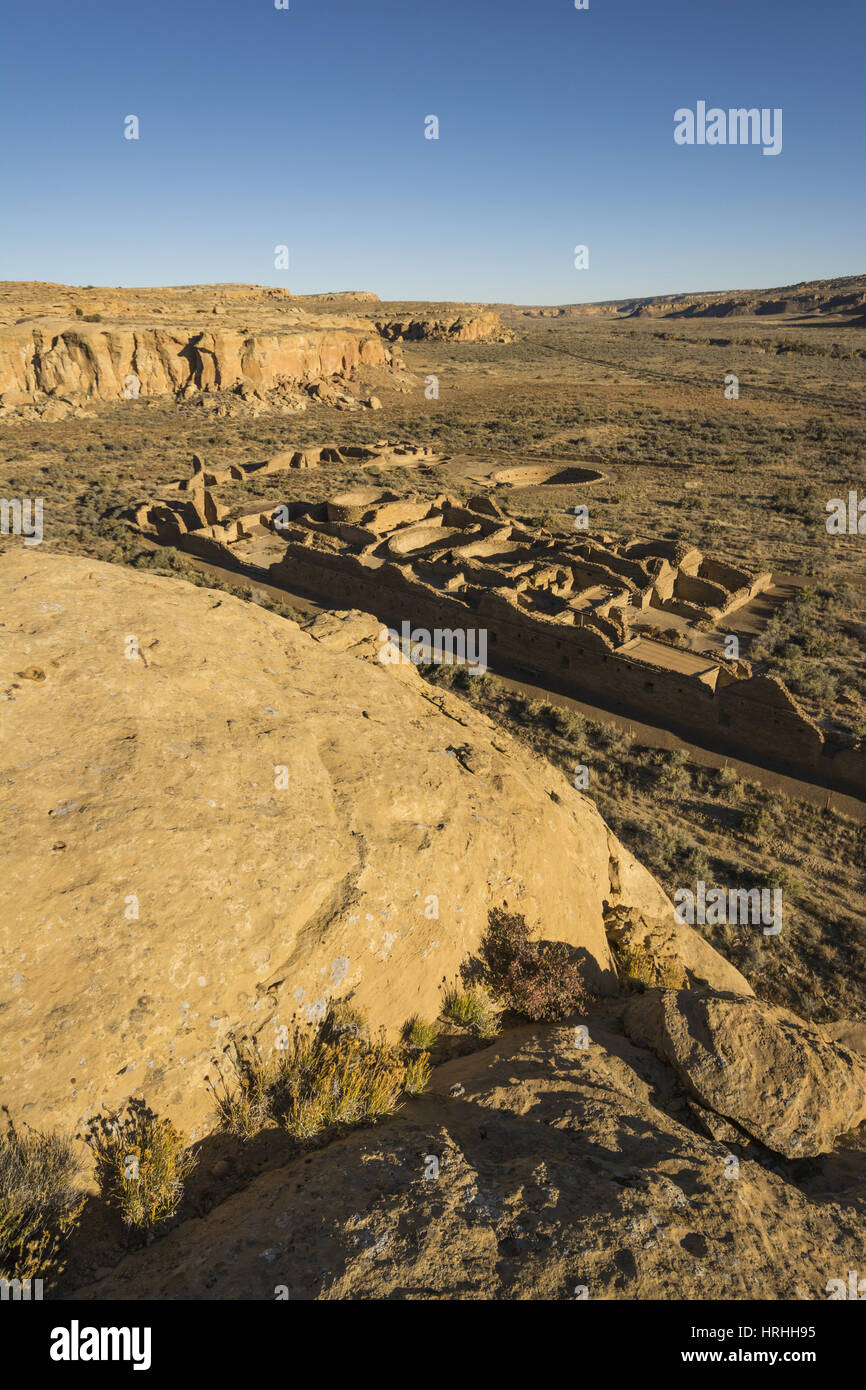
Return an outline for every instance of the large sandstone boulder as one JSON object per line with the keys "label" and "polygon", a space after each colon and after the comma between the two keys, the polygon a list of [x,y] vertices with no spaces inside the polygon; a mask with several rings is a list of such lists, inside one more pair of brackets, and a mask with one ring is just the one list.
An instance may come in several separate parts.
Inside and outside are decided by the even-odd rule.
{"label": "large sandstone boulder", "polygon": [[79,1123],[96,1107],[137,1093],[190,1129],[201,1128],[210,1106],[203,1078],[231,1030],[254,1030],[267,1051],[281,1026],[321,1018],[330,999],[352,992],[373,1023],[397,1030],[411,1013],[434,1017],[497,904],[522,913],[539,935],[574,945],[596,990],[616,988],[602,917],[616,855],[618,897],[639,910],[659,895],[589,802],[546,762],[529,753],[458,697],[431,689],[412,667],[379,662],[372,618],[356,615],[321,620],[310,631],[234,597],[88,559],[20,550],[0,559],[2,741],[0,767],[6,812],[0,831],[0,1102],[38,1125]]}
{"label": "large sandstone boulder", "polygon": [[831,1151],[837,1137],[856,1128],[866,1117],[866,1059],[784,1009],[768,1006],[754,999],[695,991],[650,991],[628,1004],[624,1018],[627,1034],[639,1045],[649,1047],[670,1066],[701,1105],[732,1120],[767,1147],[789,1158],[804,1158]]}

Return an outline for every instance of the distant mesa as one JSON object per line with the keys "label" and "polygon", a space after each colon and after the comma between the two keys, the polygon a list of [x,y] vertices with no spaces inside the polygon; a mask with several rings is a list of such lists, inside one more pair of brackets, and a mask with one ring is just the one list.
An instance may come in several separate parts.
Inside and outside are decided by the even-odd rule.
{"label": "distant mesa", "polygon": [[813,317],[818,320],[831,316],[849,317],[851,323],[860,326],[866,319],[866,276],[855,275],[766,289],[693,292],[555,306],[522,306],[516,311],[524,318],[563,318],[606,317],[618,319],[652,317],[672,318],[683,317]]}

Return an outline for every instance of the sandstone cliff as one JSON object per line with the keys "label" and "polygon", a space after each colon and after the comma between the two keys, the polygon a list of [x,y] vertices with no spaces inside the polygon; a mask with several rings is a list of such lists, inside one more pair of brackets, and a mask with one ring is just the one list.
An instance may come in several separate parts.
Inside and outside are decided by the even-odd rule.
{"label": "sandstone cliff", "polygon": [[42,392],[49,394],[77,393],[104,400],[116,400],[132,394],[151,396],[212,387],[230,387],[243,378],[268,387],[285,378],[306,382],[347,371],[361,364],[380,366],[386,363],[386,350],[381,339],[364,319],[342,322],[301,324],[287,331],[249,334],[234,330],[204,331],[179,326],[133,327],[125,325],[76,324],[17,325],[0,329],[0,391],[4,404],[14,404]]}
{"label": "sandstone cliff", "polygon": [[0,282],[0,408],[15,410],[53,396],[55,401],[70,397],[109,401],[131,396],[155,396],[231,387],[246,380],[266,390],[286,381],[307,384],[361,367],[382,367],[393,361],[388,341],[427,338],[455,341],[509,341],[514,337],[494,312],[475,305],[421,306],[420,312],[402,313],[405,306],[381,306],[393,315],[375,324],[367,308],[380,302],[374,293],[349,291],[294,297],[283,288],[232,284],[135,289],[67,286],[43,283]]}
{"label": "sandstone cliff", "polygon": [[515,334],[503,325],[498,314],[491,310],[468,310],[458,313],[404,315],[392,318],[377,320],[376,328],[388,341],[436,340],[454,342],[492,342],[505,343],[514,340]]}

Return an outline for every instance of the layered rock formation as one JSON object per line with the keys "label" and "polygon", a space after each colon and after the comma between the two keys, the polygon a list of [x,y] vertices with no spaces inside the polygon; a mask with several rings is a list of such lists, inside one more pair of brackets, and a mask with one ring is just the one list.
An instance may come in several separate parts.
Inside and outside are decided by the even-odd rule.
{"label": "layered rock formation", "polygon": [[124,325],[70,324],[19,325],[0,329],[0,393],[4,405],[20,405],[41,393],[61,396],[74,393],[103,400],[171,394],[184,390],[230,387],[243,379],[269,388],[288,378],[304,383],[363,365],[384,366],[387,359],[383,341],[363,319],[341,322],[300,324],[288,331],[254,334],[231,330],[201,331],[191,327],[131,327]]}
{"label": "layered rock formation", "polygon": [[390,341],[437,340],[455,342],[492,342],[505,343],[514,340],[515,334],[503,325],[496,311],[479,309],[450,314],[429,314],[408,315],[378,320],[376,326],[380,333]]}
{"label": "layered rock formation", "polygon": [[184,286],[155,289],[118,289],[10,282],[0,285],[0,409],[19,409],[51,396],[59,402],[72,395],[76,409],[84,398],[106,401],[231,387],[240,382],[267,389],[286,382],[306,385],[363,367],[384,367],[393,360],[387,341],[436,337],[453,341],[510,341],[513,336],[495,313],[478,306],[446,306],[440,311],[374,322],[366,308],[379,302],[372,292],[343,292],[293,298],[288,289],[239,285]]}
{"label": "layered rock formation", "polygon": [[515,311],[522,317],[576,318],[606,316],[621,318],[634,317],[774,317],[787,316],[825,318],[829,316],[849,317],[854,324],[862,323],[866,314],[866,277],[860,275],[807,282],[771,289],[711,291],[557,306],[523,307]]}
{"label": "layered rock formation", "polygon": [[[374,619],[333,617],[305,632],[293,623],[221,593],[84,559],[21,550],[0,561],[4,638],[2,662],[4,817],[0,861],[6,902],[0,929],[0,1099],[19,1117],[44,1126],[77,1124],[97,1106],[137,1094],[190,1129],[203,1124],[210,1106],[203,1078],[231,1030],[255,1031],[268,1048],[279,1026],[321,1018],[330,999],[351,993],[373,1022],[396,1030],[411,1013],[434,1017],[485,928],[492,905],[522,912],[536,933],[574,946],[594,987],[603,993],[616,985],[604,924],[604,904],[621,904],[651,918],[671,920],[672,906],[656,883],[613,836],[594,807],[546,762],[532,755],[455,696],[431,690],[412,667],[357,659],[373,647]],[[736,971],[701,942],[694,977],[719,988],[749,988]]]}

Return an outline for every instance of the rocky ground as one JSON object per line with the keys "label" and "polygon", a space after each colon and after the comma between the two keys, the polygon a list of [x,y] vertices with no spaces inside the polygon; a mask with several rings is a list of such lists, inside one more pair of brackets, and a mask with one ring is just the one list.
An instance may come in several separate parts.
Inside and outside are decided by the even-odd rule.
{"label": "rocky ground", "polygon": [[[92,1183],[54,1297],[103,1298],[826,1298],[828,1282],[864,1265],[866,1041],[856,1019],[813,1025],[754,996],[747,981],[695,931],[675,923],[668,898],[567,779],[455,694],[428,686],[415,670],[376,661],[372,620],[357,615],[321,617],[305,628],[225,594],[84,559],[20,551],[3,557],[3,777],[11,810],[0,855],[4,888],[1,1099],[18,1122],[65,1129],[127,1096],[139,1096],[193,1133],[197,1166],[178,1211],[149,1238],[128,1235]],[[588,1007],[559,1024],[525,1026],[512,1016],[490,1044],[443,1029],[429,1090],[378,1123],[303,1144],[270,1127],[248,1143],[218,1130],[205,1077],[230,1030],[255,1032],[266,1047],[278,1022],[314,1021],[328,1000],[347,996],[392,1031],[414,1012],[433,1018],[476,950],[492,903],[523,911],[536,934],[568,943],[594,989]],[[631,940],[681,969],[684,988],[658,989],[624,974],[612,942],[626,923]]]}

